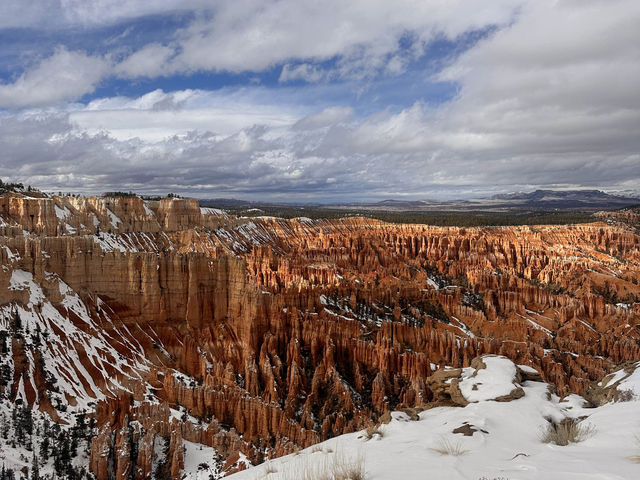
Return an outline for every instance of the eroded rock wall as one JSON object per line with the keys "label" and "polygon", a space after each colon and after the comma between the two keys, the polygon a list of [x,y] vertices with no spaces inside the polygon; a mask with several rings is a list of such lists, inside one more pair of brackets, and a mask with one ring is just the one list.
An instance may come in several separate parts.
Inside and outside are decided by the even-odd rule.
{"label": "eroded rock wall", "polygon": [[[465,367],[479,354],[499,354],[533,367],[562,394],[585,391],[592,380],[601,378],[616,364],[640,359],[640,237],[622,225],[590,224],[586,225],[468,229],[389,224],[362,218],[331,220],[237,219],[212,209],[200,209],[195,201],[176,199],[146,202],[138,198],[23,198],[15,196],[1,198],[0,299],[5,330],[11,335],[11,379],[1,393],[34,404],[56,416],[60,401],[93,411],[98,435],[92,441],[90,466],[98,478],[153,478],[153,465],[177,479],[183,464],[182,442],[189,441],[216,448],[225,471],[243,468],[242,457],[254,462],[367,426],[391,408],[421,406],[435,399],[431,376],[440,366]],[[28,335],[11,330],[15,310],[31,325]],[[45,351],[34,348],[33,329],[50,332]],[[55,371],[37,356],[61,358]],[[67,382],[52,382],[55,372]],[[54,392],[36,399],[37,391]]]}

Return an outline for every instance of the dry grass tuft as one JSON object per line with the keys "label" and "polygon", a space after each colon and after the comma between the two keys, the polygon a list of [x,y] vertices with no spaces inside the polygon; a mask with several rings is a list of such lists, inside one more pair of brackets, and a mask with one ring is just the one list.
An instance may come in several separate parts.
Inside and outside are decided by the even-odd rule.
{"label": "dry grass tuft", "polygon": [[469,453],[469,450],[464,449],[461,442],[459,440],[454,442],[442,437],[439,444],[435,447],[429,449],[441,455],[460,456]]}
{"label": "dry grass tuft", "polygon": [[277,473],[277,469],[275,467],[269,460],[265,469],[265,474],[268,475],[269,475],[273,473]]}
{"label": "dry grass tuft", "polygon": [[338,454],[327,455],[321,462],[315,461],[310,457],[307,457],[303,460],[292,463],[281,473],[282,480],[365,480],[365,464],[363,455],[359,455],[354,459]]}
{"label": "dry grass tuft", "polygon": [[374,425],[367,428],[361,438],[363,438],[367,440],[371,440],[376,435],[380,437],[380,438],[384,437],[384,431],[381,425]]}
{"label": "dry grass tuft", "polygon": [[618,396],[616,401],[619,402],[627,402],[636,400],[636,396],[634,390],[630,389],[625,389],[627,390],[623,390],[619,391]]}
{"label": "dry grass tuft", "polygon": [[549,423],[546,430],[543,434],[541,440],[544,443],[553,443],[559,446],[565,446],[571,443],[577,443],[586,440],[595,434],[596,430],[594,426],[590,424],[584,424],[580,419],[566,418],[558,423]]}
{"label": "dry grass tuft", "polygon": [[334,461],[332,467],[333,480],[365,480],[365,467],[364,458],[361,454],[353,460],[347,459],[336,454],[334,457]]}
{"label": "dry grass tuft", "polygon": [[[640,454],[635,454],[637,455],[633,455],[629,458],[635,463],[640,463]],[[640,449],[640,434],[639,434],[635,436],[637,448]]]}

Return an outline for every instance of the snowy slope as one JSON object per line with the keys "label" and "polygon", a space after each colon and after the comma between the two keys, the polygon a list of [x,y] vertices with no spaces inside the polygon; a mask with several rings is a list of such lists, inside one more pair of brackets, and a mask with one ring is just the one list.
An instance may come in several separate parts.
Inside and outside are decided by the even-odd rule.
{"label": "snowy slope", "polygon": [[[4,467],[5,471],[13,470],[17,478],[24,478],[27,472],[33,479],[33,468],[37,468],[41,480],[52,478],[61,478],[60,474],[56,473],[54,451],[60,449],[60,436],[67,440],[71,439],[73,435],[73,425],[63,424],[55,424],[47,414],[34,409],[30,411],[31,421],[30,433],[25,432],[23,441],[17,440],[16,420],[12,418],[22,407],[4,399],[0,399],[0,468]],[[82,433],[82,439],[76,431],[75,451],[70,456],[70,463],[78,475],[81,471],[86,478],[94,478],[88,471],[90,438],[86,433],[89,428],[86,424]]]}
{"label": "snowy slope", "polygon": [[[114,312],[97,297],[82,297],[55,274],[46,272],[42,284],[35,280],[33,274],[20,269],[11,271],[9,289],[23,295],[24,302],[9,303],[0,307],[0,379],[8,390],[4,393],[0,392],[0,468],[14,471],[16,478],[25,478],[38,462],[40,479],[59,478],[75,478],[69,469],[74,468],[77,474],[88,475],[90,438],[94,432],[88,424],[80,431],[74,430],[77,421],[92,413],[97,402],[116,392],[127,391],[128,386],[141,381],[149,366],[142,347],[124,325],[113,321]],[[21,422],[16,417],[28,403],[33,407],[28,408],[31,426],[18,438],[16,425]],[[75,438],[76,447],[69,447],[69,462],[63,463],[60,452],[61,438],[65,441]],[[9,401],[9,390],[15,378],[19,378],[15,392],[15,401]],[[56,290],[57,301],[53,302],[45,293],[45,282],[49,292]],[[57,472],[54,467],[54,456],[58,458]],[[46,438],[51,446],[46,448],[42,446]]]}
{"label": "snowy slope", "polygon": [[[65,412],[59,412],[62,416],[69,411],[84,411],[97,400],[104,398],[102,384],[107,392],[126,390],[113,375],[114,371],[122,374],[125,378],[137,381],[143,377],[137,370],[148,370],[148,362],[142,354],[143,350],[132,336],[112,323],[109,308],[100,308],[100,325],[89,312],[89,307],[67,284],[52,273],[47,273],[47,281],[57,285],[62,299],[57,306],[45,298],[42,287],[34,281],[31,273],[17,269],[12,272],[10,289],[27,291],[29,299],[27,305],[11,304],[0,307],[0,328],[4,331],[10,331],[12,317],[16,314],[20,317],[22,326],[20,334],[29,365],[25,376],[30,385],[20,385],[17,398],[27,402],[27,391],[32,391],[38,405],[40,392],[34,381],[34,351],[41,355],[43,369],[58,389],[48,393],[55,404],[66,404]],[[67,398],[72,398],[76,401],[69,405]],[[96,303],[99,307],[102,303],[98,297]],[[98,380],[102,386],[95,385]]]}
{"label": "snowy slope", "polygon": [[[510,361],[501,357],[484,358],[487,369],[477,371],[473,377],[466,368],[460,388],[471,403],[465,407],[438,407],[420,413],[418,421],[413,421],[403,412],[394,412],[390,424],[380,426],[381,435],[375,434],[368,440],[364,432],[343,435],[307,449],[296,455],[286,456],[229,477],[235,480],[315,478],[337,478],[333,475],[322,476],[323,472],[330,472],[336,464],[356,466],[362,462],[366,480],[400,479],[459,480],[503,478],[511,480],[528,479],[585,480],[619,480],[640,478],[640,464],[634,462],[631,457],[640,454],[640,445],[635,439],[640,433],[640,402],[637,397],[632,401],[607,404],[597,408],[584,408],[585,402],[580,396],[572,395],[562,400],[550,393],[546,383],[529,381],[521,383],[525,396],[509,402],[497,402],[486,398],[500,395],[511,388],[515,367]],[[588,439],[565,446],[543,443],[541,439],[551,420],[558,422],[566,417],[575,418],[587,417],[580,423],[592,431]],[[629,376],[621,384],[640,393],[640,377],[637,373]],[[448,455],[437,452],[447,444],[462,451],[460,455]],[[466,424],[475,431],[471,437],[451,431]],[[479,385],[473,390],[472,383]]]}

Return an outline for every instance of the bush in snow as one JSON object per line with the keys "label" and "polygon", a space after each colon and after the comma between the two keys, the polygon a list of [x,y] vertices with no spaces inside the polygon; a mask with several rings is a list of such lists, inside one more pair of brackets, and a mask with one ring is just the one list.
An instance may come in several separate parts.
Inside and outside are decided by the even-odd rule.
{"label": "bush in snow", "polygon": [[566,418],[557,423],[550,422],[546,430],[543,434],[541,439],[543,443],[553,443],[560,446],[565,446],[571,443],[578,443],[594,435],[595,433],[595,427],[590,424],[584,424],[580,419]]}
{"label": "bush in snow", "polygon": [[460,456],[465,454],[469,452],[468,450],[464,449],[460,441],[456,441],[454,442],[442,437],[440,441],[436,447],[431,448],[431,450],[441,455]]}
{"label": "bush in snow", "polygon": [[625,402],[632,401],[636,399],[636,396],[634,390],[630,389],[625,389],[627,390],[623,390],[619,391],[617,399],[618,402]]}
{"label": "bush in snow", "polygon": [[352,458],[336,453],[324,458],[324,461],[320,462],[309,457],[304,464],[296,462],[294,467],[283,471],[281,477],[284,480],[365,480],[365,463],[364,456],[359,453],[357,457]]}
{"label": "bush in snow", "polygon": [[381,427],[380,425],[374,425],[367,428],[364,433],[363,436],[366,440],[368,440],[372,439],[376,435],[381,438],[384,436],[384,431]]}
{"label": "bush in snow", "polygon": [[[630,457],[631,460],[636,463],[640,463],[640,453],[637,454]],[[640,450],[640,434],[639,434],[635,436],[636,442],[639,452]]]}

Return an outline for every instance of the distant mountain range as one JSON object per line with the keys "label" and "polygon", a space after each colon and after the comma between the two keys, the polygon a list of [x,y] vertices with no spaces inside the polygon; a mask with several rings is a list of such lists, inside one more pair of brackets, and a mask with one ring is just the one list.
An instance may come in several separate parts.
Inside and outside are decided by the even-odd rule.
{"label": "distant mountain range", "polygon": [[426,200],[420,201],[408,201],[386,200],[379,202],[367,204],[349,204],[344,207],[369,208],[375,210],[389,209],[399,211],[472,210],[581,210],[590,211],[620,208],[640,204],[640,198],[635,197],[614,195],[598,190],[568,190],[564,191],[539,189],[532,192],[519,192],[493,195],[487,198],[465,200],[439,201]]}
{"label": "distant mountain range", "polygon": [[594,208],[611,208],[628,206],[640,203],[640,198],[615,195],[598,190],[572,190],[566,191],[544,190],[537,190],[527,193],[521,192],[495,195],[489,198],[491,200],[510,204],[523,205],[532,208],[579,208],[583,207]]}
{"label": "distant mountain range", "polygon": [[519,192],[499,194],[490,197],[475,199],[442,201],[434,200],[404,200],[388,199],[377,202],[362,202],[339,204],[281,204],[265,202],[254,202],[232,199],[201,200],[201,206],[214,206],[222,208],[255,208],[281,206],[294,207],[298,206],[307,208],[311,207],[344,210],[399,211],[425,212],[434,211],[483,211],[538,210],[548,211],[557,210],[573,210],[588,211],[607,210],[631,206],[640,205],[640,197],[616,195],[597,190],[547,190],[540,189],[530,192]]}

